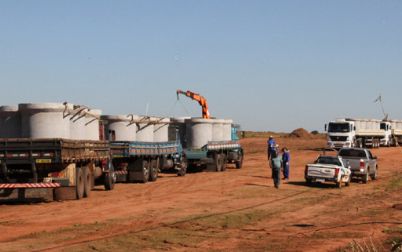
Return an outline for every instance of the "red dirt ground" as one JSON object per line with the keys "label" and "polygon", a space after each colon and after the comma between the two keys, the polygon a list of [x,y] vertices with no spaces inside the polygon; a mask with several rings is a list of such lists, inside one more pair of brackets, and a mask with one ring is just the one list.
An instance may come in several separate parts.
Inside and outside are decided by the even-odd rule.
{"label": "red dirt ground", "polygon": [[0,204],[0,251],[153,251],[158,250],[197,251],[334,251],[353,251],[353,246],[373,247],[380,251],[389,251],[390,247],[402,239],[402,211],[392,206],[402,203],[402,148],[384,148],[372,150],[379,159],[379,179],[366,184],[352,183],[350,187],[336,188],[332,184],[307,187],[304,183],[304,166],[321,153],[317,150],[325,144],[325,139],[315,137],[310,139],[285,137],[277,139],[280,147],[288,147],[291,152],[291,181],[281,185],[279,190],[274,188],[265,156],[266,138],[247,138],[242,140],[246,155],[243,169],[230,168],[221,173],[203,172],[187,174],[184,178],[170,174],[162,174],[156,182],[144,184],[117,184],[114,191],[107,192],[100,187],[84,200],[30,204]]}

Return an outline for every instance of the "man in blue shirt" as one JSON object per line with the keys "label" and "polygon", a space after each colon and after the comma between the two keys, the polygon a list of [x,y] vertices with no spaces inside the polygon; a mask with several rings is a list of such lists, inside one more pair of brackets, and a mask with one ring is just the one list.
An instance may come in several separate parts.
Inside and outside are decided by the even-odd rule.
{"label": "man in blue shirt", "polygon": [[285,182],[286,180],[287,182],[289,178],[290,162],[290,153],[289,151],[285,146],[282,150],[283,154],[282,154],[283,172]]}
{"label": "man in blue shirt", "polygon": [[270,136],[267,142],[267,146],[268,146],[267,150],[268,154],[268,160],[270,160],[273,153],[276,152],[276,143],[273,137],[274,136]]}

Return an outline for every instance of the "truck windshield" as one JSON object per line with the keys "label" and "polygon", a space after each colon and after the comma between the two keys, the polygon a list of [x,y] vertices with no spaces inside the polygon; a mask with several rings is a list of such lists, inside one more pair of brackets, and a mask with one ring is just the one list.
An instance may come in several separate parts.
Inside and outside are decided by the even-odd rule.
{"label": "truck windshield", "polygon": [[349,128],[349,124],[347,123],[329,123],[328,132],[339,133],[350,132]]}
{"label": "truck windshield", "polygon": [[338,155],[342,157],[351,157],[366,158],[366,155],[364,150],[354,149],[341,149]]}
{"label": "truck windshield", "polygon": [[321,156],[323,157],[319,157],[316,161],[317,164],[324,164],[333,165],[342,166],[342,165],[338,158],[336,157]]}

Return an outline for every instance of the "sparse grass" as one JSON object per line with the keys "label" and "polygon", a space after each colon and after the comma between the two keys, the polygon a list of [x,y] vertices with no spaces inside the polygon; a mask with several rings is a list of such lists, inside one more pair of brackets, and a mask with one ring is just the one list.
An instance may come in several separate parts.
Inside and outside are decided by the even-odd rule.
{"label": "sparse grass", "polygon": [[387,185],[386,188],[387,191],[393,191],[402,190],[402,174],[398,173],[400,174],[394,175],[396,176],[392,179],[390,181]]}

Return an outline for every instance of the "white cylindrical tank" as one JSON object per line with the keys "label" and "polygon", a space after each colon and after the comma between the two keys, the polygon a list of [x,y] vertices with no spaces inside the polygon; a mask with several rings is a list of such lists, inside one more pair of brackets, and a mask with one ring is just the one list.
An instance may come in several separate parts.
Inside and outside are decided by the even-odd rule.
{"label": "white cylindrical tank", "polygon": [[179,117],[177,118],[171,118],[171,122],[169,126],[169,141],[175,141],[179,139],[184,149],[185,148],[187,147],[186,132],[186,125],[185,121],[186,119],[190,119],[190,117]]}
{"label": "white cylindrical tank", "polygon": [[86,135],[85,125],[86,121],[85,117],[88,110],[88,108],[76,105],[72,107],[70,111],[71,116],[69,117],[70,121],[70,138],[74,140],[84,140],[86,139]]}
{"label": "white cylindrical tank", "polygon": [[153,142],[154,140],[154,128],[155,118],[147,116],[140,116],[138,120],[137,127],[136,137],[137,139],[135,140],[142,142]]}
{"label": "white cylindrical tank", "polygon": [[211,120],[213,124],[212,133],[212,141],[223,141],[223,128],[225,120],[221,119],[209,119]]}
{"label": "white cylindrical tank", "polygon": [[41,138],[70,138],[70,122],[69,117],[68,106],[64,105],[60,103],[40,103],[36,104],[19,104],[19,110],[21,113],[21,133],[22,137],[38,139]]}
{"label": "white cylindrical tank", "polygon": [[85,120],[85,135],[84,140],[90,140],[99,141],[100,139],[100,119],[102,112],[101,110],[95,109],[91,109],[86,113]]}
{"label": "white cylindrical tank", "polygon": [[165,142],[169,141],[169,125],[171,122],[170,118],[157,118],[154,124],[154,136],[153,141],[156,142]]}
{"label": "white cylindrical tank", "polygon": [[212,141],[213,137],[213,120],[209,119],[197,118],[193,118],[185,120],[186,124],[186,131],[187,147],[193,149],[199,149],[206,145],[210,141]]}
{"label": "white cylindrical tank", "polygon": [[232,128],[233,120],[224,120],[223,129],[223,141],[231,141],[232,139]]}
{"label": "white cylindrical tank", "polygon": [[19,111],[17,106],[1,106],[0,109],[0,138],[17,138],[21,137],[21,119]]}
{"label": "white cylindrical tank", "polygon": [[136,134],[137,128],[136,121],[138,120],[138,116],[130,115],[105,115],[101,117],[105,124],[105,135],[107,140],[112,141],[136,141]]}

